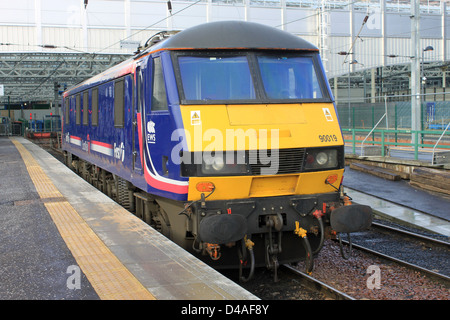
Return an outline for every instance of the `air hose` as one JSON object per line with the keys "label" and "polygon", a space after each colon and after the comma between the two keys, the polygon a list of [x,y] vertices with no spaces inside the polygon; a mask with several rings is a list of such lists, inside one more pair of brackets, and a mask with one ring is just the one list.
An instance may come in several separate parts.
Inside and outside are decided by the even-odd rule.
{"label": "air hose", "polygon": [[347,233],[348,238],[349,248],[348,255],[344,252],[343,245],[341,237],[341,235],[339,232],[338,236],[340,249],[341,255],[343,258],[347,260],[351,257],[352,253],[352,245],[350,233]]}
{"label": "air hose", "polygon": [[309,241],[307,237],[306,236],[301,239],[304,241],[302,241],[304,248],[306,252],[305,267],[305,271],[308,275],[309,274],[312,272],[314,266],[313,255]]}
{"label": "air hose", "polygon": [[[248,281],[253,277],[255,268],[255,259],[253,249],[254,244],[249,238],[248,240],[246,235],[243,240],[242,242],[241,240],[242,246],[242,248],[238,250],[239,260],[240,261],[239,266],[239,277],[240,281],[244,283]],[[246,255],[247,250],[248,250],[250,257],[250,271],[248,277],[244,277],[243,274],[243,267],[244,261],[247,261],[247,253]]]}
{"label": "air hose", "polygon": [[305,272],[309,274],[312,272],[314,266],[313,255],[311,247],[308,239],[306,230],[300,227],[298,221],[295,221],[296,229],[295,227],[294,233],[298,235],[302,240],[302,243],[306,253],[305,260]]}
{"label": "air hose", "polygon": [[314,254],[318,253],[322,248],[324,243],[324,239],[325,235],[323,222],[322,219],[323,214],[320,210],[316,210],[313,214],[313,216],[317,219],[319,223],[320,233],[320,240],[319,245],[315,251],[312,253]]}

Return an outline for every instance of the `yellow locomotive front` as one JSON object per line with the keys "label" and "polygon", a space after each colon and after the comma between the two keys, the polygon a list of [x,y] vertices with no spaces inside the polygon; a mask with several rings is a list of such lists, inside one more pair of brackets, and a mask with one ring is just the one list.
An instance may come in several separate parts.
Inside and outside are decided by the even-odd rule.
{"label": "yellow locomotive front", "polygon": [[[344,144],[338,119],[317,48],[295,36],[298,40],[295,49],[256,47],[204,48],[172,51],[171,58],[179,95],[181,123],[175,138],[180,143],[173,149],[172,158],[179,158],[181,175],[189,178],[188,201],[182,214],[186,216],[186,233],[193,238],[192,248],[216,261],[216,266],[239,265],[241,269],[250,268],[249,276],[241,276],[242,281],[248,279],[256,266],[265,266],[276,271],[279,264],[297,262],[306,258],[308,271],[312,270],[312,256],[320,250],[326,235],[338,232],[353,232],[367,228],[371,221],[370,208],[345,204],[341,185],[344,171]],[[263,29],[259,37],[268,36]]]}

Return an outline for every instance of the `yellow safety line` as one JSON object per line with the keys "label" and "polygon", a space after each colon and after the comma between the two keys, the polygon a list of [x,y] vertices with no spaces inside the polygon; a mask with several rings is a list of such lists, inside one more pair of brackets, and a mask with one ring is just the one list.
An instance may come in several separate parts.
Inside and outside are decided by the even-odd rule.
{"label": "yellow safety line", "polygon": [[[12,141],[20,153],[23,159],[32,180],[39,194],[65,242],[72,253],[78,264],[101,299],[108,300],[114,300],[118,299],[123,300],[155,300],[155,298],[134,276],[118,259],[93,231],[83,219],[63,196],[44,172],[30,153],[21,143],[12,138]],[[49,198],[60,198],[62,201],[44,201]]]}

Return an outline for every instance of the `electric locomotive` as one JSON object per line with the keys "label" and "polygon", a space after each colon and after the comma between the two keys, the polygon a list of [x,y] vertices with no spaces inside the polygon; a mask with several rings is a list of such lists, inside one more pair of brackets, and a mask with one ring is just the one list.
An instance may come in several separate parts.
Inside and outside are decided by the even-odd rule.
{"label": "electric locomotive", "polygon": [[342,184],[344,169],[344,144],[332,95],[321,62],[318,49],[310,43],[289,33],[259,24],[239,21],[222,21],[204,24],[173,34],[163,32],[148,40],[145,47],[128,60],[66,91],[63,95],[63,149],[69,166],[175,242],[215,267],[239,267],[242,281],[250,279],[255,267],[266,266],[276,272],[279,264],[296,262],[306,259],[308,272],[312,269],[313,255],[320,251],[325,238],[366,229],[372,222],[370,207],[352,204],[344,194]]}

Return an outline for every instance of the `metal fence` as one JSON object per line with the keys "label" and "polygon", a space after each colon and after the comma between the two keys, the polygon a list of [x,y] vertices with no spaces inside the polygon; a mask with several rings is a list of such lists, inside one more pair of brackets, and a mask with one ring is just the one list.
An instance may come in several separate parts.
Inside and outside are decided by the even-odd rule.
{"label": "metal fence", "polygon": [[[363,103],[337,104],[337,110],[342,128],[351,129],[372,129],[382,117],[387,109],[387,115],[378,126],[378,128],[393,129],[411,129],[411,101],[393,101],[395,102]],[[443,130],[450,121],[450,101],[426,101],[421,103],[421,129],[439,130]]]}
{"label": "metal fence", "polygon": [[420,130],[412,130],[412,118],[411,101],[393,101],[399,96],[385,96],[382,102],[372,103],[350,102],[337,104],[337,111],[347,147],[345,152],[366,156],[383,156],[405,157],[414,160],[421,160],[433,164],[450,163],[450,101],[425,101],[423,95],[420,107]]}
{"label": "metal fence", "polygon": [[19,123],[1,123],[0,126],[0,136],[23,135],[22,125]]}
{"label": "metal fence", "polygon": [[18,119],[18,121],[11,121],[9,117],[0,117],[0,136],[24,135],[27,130],[33,132],[40,133],[53,132],[57,132],[61,131],[61,121],[60,116],[50,115],[45,115],[42,120],[32,119],[33,120]]}

